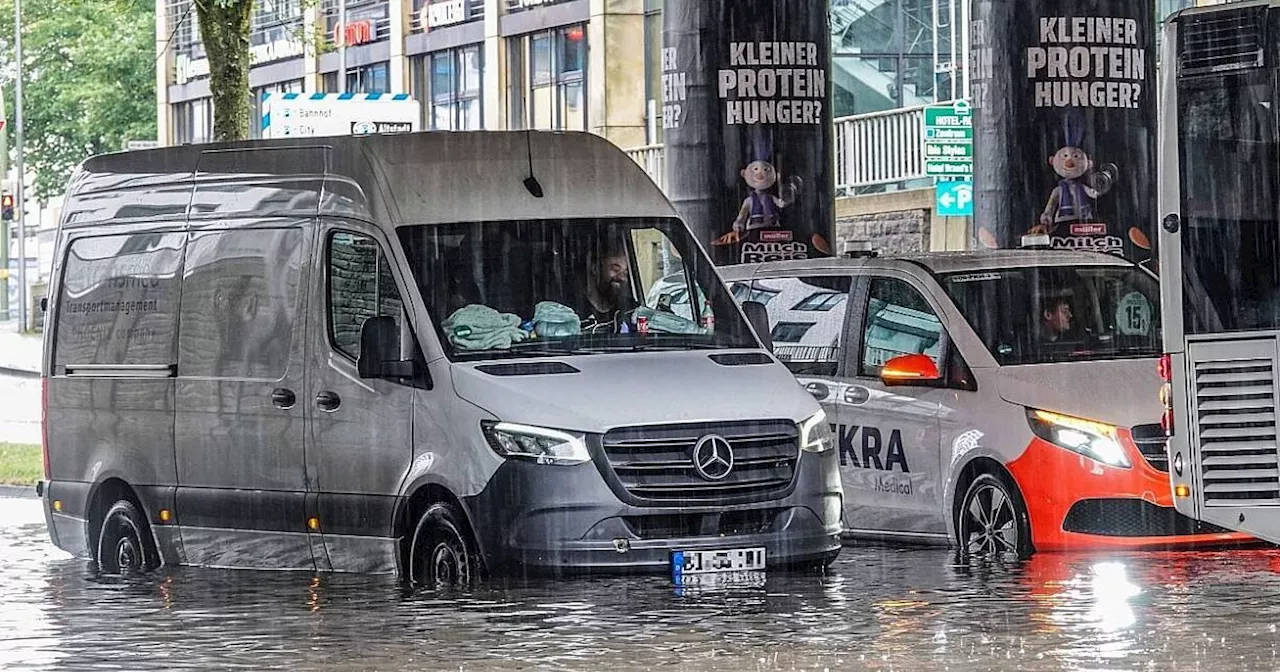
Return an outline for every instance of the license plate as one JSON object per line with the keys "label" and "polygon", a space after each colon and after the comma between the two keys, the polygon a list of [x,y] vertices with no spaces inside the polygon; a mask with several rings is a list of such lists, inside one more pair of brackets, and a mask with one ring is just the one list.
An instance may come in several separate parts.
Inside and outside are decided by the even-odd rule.
{"label": "license plate", "polygon": [[728,573],[761,572],[766,569],[766,555],[765,548],[682,551],[672,552],[671,565],[673,579],[678,584],[688,583],[687,577],[701,575]]}

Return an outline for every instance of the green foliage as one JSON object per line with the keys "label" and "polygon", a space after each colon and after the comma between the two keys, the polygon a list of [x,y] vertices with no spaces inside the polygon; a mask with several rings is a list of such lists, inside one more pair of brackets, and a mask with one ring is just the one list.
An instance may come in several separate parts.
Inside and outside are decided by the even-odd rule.
{"label": "green foliage", "polygon": [[[129,139],[156,139],[156,71],[154,3],[121,1],[47,0],[22,0],[25,67],[24,101],[26,164],[36,174],[33,197],[41,199],[60,194],[73,167],[90,155],[123,149]],[[13,145],[14,97],[13,0],[0,0],[0,84],[3,88],[10,149]]]}
{"label": "green foliage", "polygon": [[43,475],[43,459],[40,445],[28,445],[0,442],[0,484],[9,485],[34,485]]}

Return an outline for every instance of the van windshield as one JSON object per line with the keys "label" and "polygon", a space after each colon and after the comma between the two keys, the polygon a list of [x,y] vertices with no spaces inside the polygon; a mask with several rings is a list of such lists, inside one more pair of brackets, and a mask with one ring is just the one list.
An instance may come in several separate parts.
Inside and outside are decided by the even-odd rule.
{"label": "van windshield", "polygon": [[402,227],[399,233],[415,278],[450,359],[465,360],[663,349],[741,348],[759,347],[738,309],[709,262],[678,220],[579,219],[487,222]]}
{"label": "van windshield", "polygon": [[1003,365],[1030,364],[1069,361],[1084,361],[1159,356],[1161,347],[1158,282],[1138,267],[1102,266],[1018,268],[946,274],[938,278],[950,297],[998,362]]}

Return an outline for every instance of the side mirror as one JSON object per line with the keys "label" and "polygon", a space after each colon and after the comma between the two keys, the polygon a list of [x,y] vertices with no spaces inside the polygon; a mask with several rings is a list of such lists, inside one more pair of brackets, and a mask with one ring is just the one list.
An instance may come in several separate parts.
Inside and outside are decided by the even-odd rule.
{"label": "side mirror", "polygon": [[890,360],[881,368],[881,380],[887,386],[916,384],[941,380],[941,376],[933,359],[924,354],[909,354],[896,357]]}
{"label": "side mirror", "polygon": [[743,301],[742,307],[747,318],[760,340],[769,351],[773,352],[773,346],[767,310],[764,304],[756,301]]}
{"label": "side mirror", "polygon": [[399,350],[400,328],[390,316],[377,316],[366,320],[362,326],[360,355],[357,366],[359,376],[364,379],[389,378],[412,378],[416,372],[413,360],[401,360]]}

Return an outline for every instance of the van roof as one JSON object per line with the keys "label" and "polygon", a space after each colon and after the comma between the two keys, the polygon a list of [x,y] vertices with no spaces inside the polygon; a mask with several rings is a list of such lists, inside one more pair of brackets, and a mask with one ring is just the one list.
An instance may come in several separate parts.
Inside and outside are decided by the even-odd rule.
{"label": "van roof", "polygon": [[[585,132],[506,131],[467,131],[263,140],[179,146],[99,155],[86,160],[71,178],[63,213],[63,227],[77,227],[123,220],[155,221],[249,216],[313,216],[320,214],[359,218],[394,226],[459,222],[608,217],[676,217],[670,202],[639,165],[605,138]],[[524,185],[531,168],[544,194],[535,198]]]}
{"label": "van roof", "polygon": [[874,269],[888,262],[905,261],[920,265],[934,273],[964,272],[1034,266],[1046,267],[1079,266],[1132,266],[1132,262],[1116,256],[1102,253],[1059,250],[1017,250],[1011,249],[896,254],[867,257],[845,258],[840,257],[768,262],[753,264],[727,266],[720,269],[725,278],[738,280],[761,273],[798,270],[843,272],[861,267]]}

